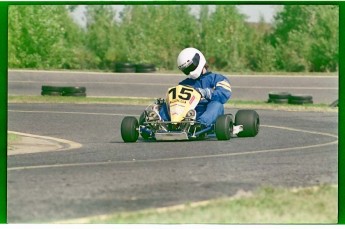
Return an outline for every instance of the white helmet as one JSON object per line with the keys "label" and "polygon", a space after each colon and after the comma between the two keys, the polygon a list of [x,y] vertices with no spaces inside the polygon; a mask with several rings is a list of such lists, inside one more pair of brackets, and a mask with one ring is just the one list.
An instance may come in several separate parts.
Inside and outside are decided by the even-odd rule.
{"label": "white helmet", "polygon": [[198,49],[192,48],[186,48],[182,50],[178,56],[177,61],[178,68],[185,74],[189,76],[189,77],[193,79],[197,79],[201,74],[206,63],[206,60],[204,56]]}

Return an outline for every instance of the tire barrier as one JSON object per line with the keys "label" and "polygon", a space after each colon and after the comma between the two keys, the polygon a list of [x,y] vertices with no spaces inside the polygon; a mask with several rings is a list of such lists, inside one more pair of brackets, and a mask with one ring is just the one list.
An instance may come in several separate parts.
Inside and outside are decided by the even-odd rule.
{"label": "tire barrier", "polygon": [[313,104],[312,96],[310,95],[299,94],[295,95],[291,95],[289,98],[289,104],[296,104],[300,105],[305,104]]}
{"label": "tire barrier", "polygon": [[156,70],[155,65],[153,64],[137,64],[136,67],[136,72],[139,73],[146,73],[155,72]]}
{"label": "tire barrier", "polygon": [[286,103],[287,104],[289,100],[289,98],[291,95],[290,93],[286,92],[270,92],[269,95],[268,103],[275,103],[282,104]]}
{"label": "tire barrier", "polygon": [[44,96],[61,96],[63,91],[62,88],[63,87],[51,86],[42,86],[41,90],[42,88],[41,95]]}
{"label": "tire barrier", "polygon": [[136,66],[134,64],[130,63],[116,63],[115,66],[115,72],[129,73],[133,73],[136,72]]}
{"label": "tire barrier", "polygon": [[313,103],[313,99],[311,95],[301,94],[291,94],[287,92],[270,92],[269,95],[268,103],[287,104],[293,104],[298,105],[307,104],[311,104]]}
{"label": "tire barrier", "polygon": [[141,64],[123,63],[116,63],[115,66],[115,72],[128,73],[146,73],[155,72],[156,70],[156,68],[154,64]]}
{"label": "tire barrier", "polygon": [[84,87],[63,86],[53,86],[43,85],[41,88],[41,95],[44,96],[68,96],[85,97],[86,95],[86,88]]}

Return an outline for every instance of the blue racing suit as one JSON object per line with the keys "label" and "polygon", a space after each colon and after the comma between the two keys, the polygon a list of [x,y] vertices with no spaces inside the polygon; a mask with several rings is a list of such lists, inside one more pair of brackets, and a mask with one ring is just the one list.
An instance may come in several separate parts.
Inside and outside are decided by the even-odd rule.
{"label": "blue racing suit", "polygon": [[[208,99],[203,98],[196,107],[195,109],[197,113],[195,120],[206,126],[209,126],[215,123],[217,117],[224,114],[224,105],[230,98],[232,94],[231,87],[229,80],[223,75],[210,72],[207,72],[196,79],[187,78],[179,83],[181,85],[186,85],[194,87],[196,89],[200,88],[203,89],[210,89],[211,93]],[[161,108],[159,112],[161,118],[165,121],[169,121],[170,117],[165,102]]]}

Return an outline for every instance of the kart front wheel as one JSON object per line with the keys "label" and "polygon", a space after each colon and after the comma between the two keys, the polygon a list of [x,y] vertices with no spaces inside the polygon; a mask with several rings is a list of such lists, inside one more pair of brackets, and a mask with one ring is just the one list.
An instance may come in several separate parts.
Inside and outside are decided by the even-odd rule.
{"label": "kart front wheel", "polygon": [[[142,112],[142,113],[139,118],[139,125],[143,125],[146,120],[145,115],[146,117],[145,112]],[[150,135],[144,132],[141,132],[140,134],[142,138],[146,140],[149,139]]]}
{"label": "kart front wheel", "polygon": [[235,120],[235,125],[243,125],[243,131],[240,132],[236,135],[239,137],[253,137],[257,135],[259,131],[260,122],[258,113],[256,111],[252,110],[240,110],[236,113]]}
{"label": "kart front wheel", "polygon": [[138,120],[134,117],[130,116],[126,116],[122,121],[121,126],[121,136],[124,142],[136,142],[138,139],[139,133],[138,129],[139,127]]}
{"label": "kart front wheel", "polygon": [[228,140],[230,139],[233,128],[233,123],[232,116],[230,115],[222,115],[217,118],[215,125],[215,133],[218,140]]}

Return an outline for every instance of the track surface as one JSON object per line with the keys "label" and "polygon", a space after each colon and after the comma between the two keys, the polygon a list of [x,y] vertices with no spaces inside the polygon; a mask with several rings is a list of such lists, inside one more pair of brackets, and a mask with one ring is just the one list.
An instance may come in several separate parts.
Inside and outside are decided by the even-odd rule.
{"label": "track surface", "polygon": [[[175,85],[186,77],[181,74],[166,74],[152,73],[148,74],[128,73],[91,73],[39,71],[13,71],[9,71],[8,82],[8,91],[10,95],[40,95],[42,85],[69,86],[86,86],[88,96],[114,96],[149,97],[164,97],[167,88]],[[286,91],[295,94],[309,94],[313,96],[314,103],[323,103],[330,104],[338,98],[338,76],[245,76],[243,75],[239,76],[233,75],[229,77],[233,90],[233,99],[242,100],[248,100],[267,101],[269,92],[274,91]]]}
{"label": "track surface", "polygon": [[[337,139],[338,113],[290,112],[258,110],[262,125],[259,135],[254,138],[234,138],[229,141],[219,141],[212,139],[204,141],[182,142],[139,142],[131,144],[123,143],[120,134],[120,125],[124,115],[138,116],[145,106],[83,105],[57,104],[9,104],[8,130],[66,139],[80,143],[84,146],[78,149],[55,152],[8,156],[8,223],[27,222],[49,222],[116,212],[172,205],[233,195],[239,190],[252,190],[261,186],[308,186],[326,183],[338,183],[337,154],[338,150]],[[235,109],[226,112],[235,113]]]}

